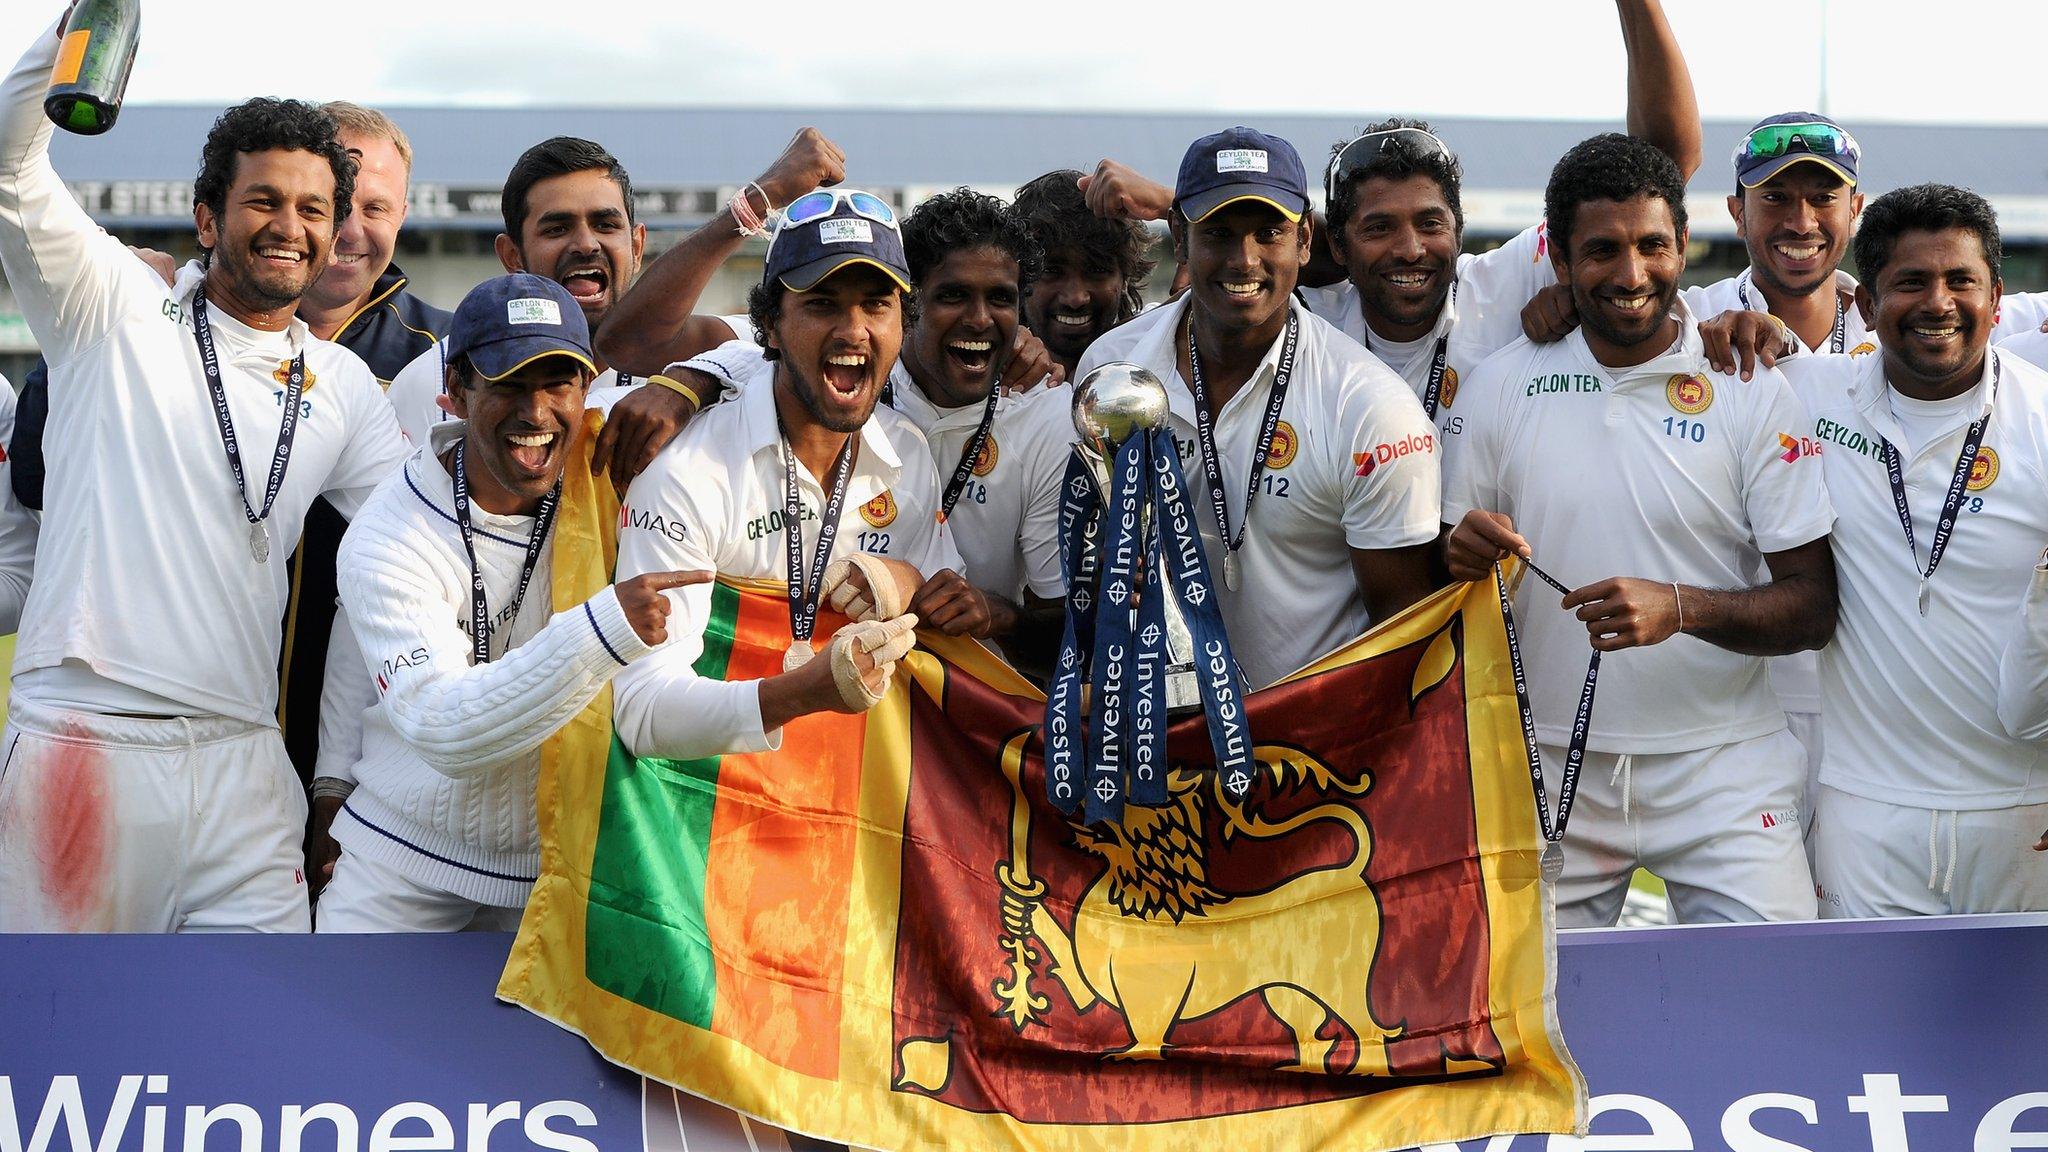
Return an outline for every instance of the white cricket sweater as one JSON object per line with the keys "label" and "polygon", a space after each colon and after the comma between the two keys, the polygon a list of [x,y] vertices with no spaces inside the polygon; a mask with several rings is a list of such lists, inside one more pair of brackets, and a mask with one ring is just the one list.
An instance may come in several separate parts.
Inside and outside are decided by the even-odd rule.
{"label": "white cricket sweater", "polygon": [[541,745],[593,699],[617,671],[649,650],[628,623],[613,588],[607,587],[574,609],[552,613],[551,545],[542,552],[516,619],[503,620],[516,590],[534,518],[497,516],[471,506],[476,551],[494,621],[489,664],[472,665],[470,568],[454,513],[452,479],[434,451],[451,446],[465,426],[453,420],[436,427],[429,443],[373,494],[344,536],[338,560],[340,598],[380,700],[363,715],[362,754],[352,771],[357,784],[333,832],[349,850],[387,863],[419,882],[482,904],[523,905],[539,864],[535,793]]}
{"label": "white cricket sweater", "polygon": [[[292,553],[311,501],[325,493],[346,516],[405,458],[405,441],[373,375],[350,351],[315,338],[295,319],[283,337],[290,350],[303,350],[309,375],[288,471],[269,519],[270,559],[260,565],[252,556],[242,500],[226,461],[191,327],[192,296],[204,278],[198,264],[188,265],[171,287],[94,223],[67,191],[46,155],[52,128],[40,105],[59,43],[52,27],[35,41],[0,88],[0,266],[50,367],[50,409],[45,438],[49,475],[35,580],[24,608],[14,668],[16,694],[40,700],[32,671],[78,660],[98,678],[164,700],[177,709],[275,727],[278,656]],[[278,365],[231,349],[230,317],[215,307],[223,383],[254,503],[258,505],[279,430],[284,384],[273,377]]]}

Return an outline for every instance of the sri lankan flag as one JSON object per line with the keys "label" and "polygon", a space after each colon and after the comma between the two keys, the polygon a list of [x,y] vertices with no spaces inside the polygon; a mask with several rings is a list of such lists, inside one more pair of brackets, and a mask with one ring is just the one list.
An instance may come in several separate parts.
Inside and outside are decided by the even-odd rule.
{"label": "sri lankan flag", "polygon": [[[498,993],[583,1035],[608,1059],[773,1124],[817,1137],[880,1149],[1398,1149],[1513,1132],[1583,1132],[1586,1092],[1555,1022],[1552,928],[1518,705],[1497,591],[1487,583],[1448,589],[1248,702],[1260,779],[1240,803],[1217,787],[1199,716],[1172,726],[1170,802],[1128,811],[1121,826],[1078,827],[1044,800],[1041,695],[978,646],[933,636],[903,664],[890,696],[866,716],[814,715],[787,726],[779,751],[687,761],[633,760],[614,742],[573,731],[545,761],[539,790],[544,865]],[[720,584],[699,673],[753,679],[776,673],[790,633],[779,588]]]}

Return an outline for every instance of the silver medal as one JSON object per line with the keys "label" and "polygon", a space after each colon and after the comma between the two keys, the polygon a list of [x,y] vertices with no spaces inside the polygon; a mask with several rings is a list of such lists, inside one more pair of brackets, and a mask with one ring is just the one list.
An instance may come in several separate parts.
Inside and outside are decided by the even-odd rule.
{"label": "silver medal", "polygon": [[808,640],[796,640],[786,649],[782,664],[784,672],[792,672],[804,666],[814,658],[815,652]]}
{"label": "silver medal", "polygon": [[270,554],[270,541],[263,521],[250,522],[249,542],[251,553],[257,563],[266,564]]}
{"label": "silver medal", "polygon": [[1920,583],[1917,596],[1917,603],[1919,615],[1923,617],[1927,615],[1930,599],[1930,585],[1924,578]]}
{"label": "silver medal", "polygon": [[1564,864],[1564,851],[1559,841],[1549,841],[1541,853],[1540,866],[1543,877],[1546,884],[1555,885],[1561,876]]}
{"label": "silver medal", "polygon": [[1224,584],[1228,590],[1237,591],[1240,586],[1239,566],[1237,552],[1227,549],[1223,565]]}

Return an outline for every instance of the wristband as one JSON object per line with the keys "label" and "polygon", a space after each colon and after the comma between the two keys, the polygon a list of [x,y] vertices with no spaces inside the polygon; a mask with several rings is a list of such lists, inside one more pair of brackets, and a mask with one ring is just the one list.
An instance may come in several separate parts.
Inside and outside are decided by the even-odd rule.
{"label": "wristband", "polygon": [[694,412],[702,411],[704,401],[685,383],[665,375],[657,373],[647,378],[648,383],[659,385],[672,391],[683,397]]}
{"label": "wristband", "polygon": [[1683,634],[1685,630],[1682,600],[1679,583],[1673,581],[1672,586],[1674,593],[1674,600],[1677,612],[1677,631]]}
{"label": "wristband", "polygon": [[749,189],[760,192],[766,211],[773,212],[774,206],[766,193],[757,183],[751,182],[741,187],[728,201],[727,208],[740,235],[744,237],[760,236],[767,232],[763,213],[756,213],[747,195]]}

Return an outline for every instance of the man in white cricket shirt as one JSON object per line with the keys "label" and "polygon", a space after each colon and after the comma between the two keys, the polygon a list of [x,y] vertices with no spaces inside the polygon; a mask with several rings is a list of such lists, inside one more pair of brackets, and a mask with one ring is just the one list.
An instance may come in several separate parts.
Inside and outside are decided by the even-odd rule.
{"label": "man in white cricket shirt", "polygon": [[290,555],[310,503],[323,493],[346,515],[405,457],[404,441],[369,369],[346,349],[313,338],[292,311],[330,256],[338,220],[350,209],[352,167],[327,113],[294,101],[254,100],[226,111],[209,132],[194,190],[197,237],[205,254],[168,285],[79,209],[50,163],[41,98],[60,45],[54,26],[30,46],[0,92],[0,264],[50,365],[50,500],[14,667],[0,816],[0,930],[306,930],[310,923],[299,847],[307,806],[276,729],[277,665]]}
{"label": "man in white cricket shirt", "polygon": [[1199,508],[1197,519],[1212,570],[1222,573],[1221,611],[1243,673],[1254,689],[1273,683],[1426,595],[1430,591],[1429,554],[1440,514],[1438,438],[1411,389],[1369,353],[1292,298],[1311,245],[1306,178],[1298,154],[1288,142],[1241,126],[1197,140],[1184,155],[1171,216],[1176,258],[1189,269],[1193,286],[1183,297],[1114,329],[1090,347],[1078,366],[1083,378],[1098,365],[1122,360],[1144,366],[1165,382],[1178,454]]}
{"label": "man in white cricket shirt", "polygon": [[[1014,662],[1044,668],[1057,635],[1063,592],[1057,541],[1059,488],[1072,438],[1069,390],[1055,385],[1012,393],[1005,380],[1034,384],[1050,375],[1055,363],[1036,340],[1019,341],[1021,301],[1038,267],[1039,249],[1025,225],[994,197],[960,188],[928,199],[901,225],[905,257],[915,293],[916,315],[905,334],[900,358],[890,367],[882,403],[908,418],[923,433],[942,484],[938,504],[966,566],[933,574],[909,605],[928,628],[998,642]],[[769,387],[778,367],[755,341],[730,341],[663,373],[703,396]],[[840,203],[833,192],[819,190],[787,204],[785,220],[806,223]],[[680,304],[672,297],[662,310],[647,308],[638,323],[673,327],[663,316]],[[894,219],[893,208],[862,193],[867,212]],[[633,324],[619,323],[609,331],[641,344]],[[870,529],[861,539],[887,539],[889,529]],[[664,258],[677,276],[682,272],[673,253]]]}
{"label": "man in white cricket shirt", "polygon": [[1804,416],[1785,379],[1769,369],[1748,383],[1708,372],[1694,320],[1676,300],[1686,241],[1683,179],[1668,157],[1642,141],[1610,133],[1578,144],[1554,168],[1545,199],[1556,272],[1572,288],[1583,324],[1561,343],[1511,345],[1476,371],[1459,406],[1465,422],[1446,458],[1446,563],[1456,579],[1489,579],[1495,562],[1511,554],[1529,558],[1570,587],[1559,605],[1537,580],[1524,581],[1516,611],[1541,757],[1553,782],[1567,763],[1589,657],[1609,653],[1582,743],[1585,776],[1568,826],[1558,904],[1563,926],[1613,924],[1639,863],[1664,877],[1681,921],[1811,918],[1815,899],[1797,819],[1805,759],[1768,684],[1763,656],[1825,644],[1834,626],[1834,574],[1826,538],[1832,518],[1817,459],[1795,448]]}
{"label": "man in white cricket shirt", "polygon": [[[680,588],[669,641],[616,677],[613,714],[619,739],[635,756],[683,759],[775,747],[782,726],[797,717],[827,710],[858,712],[874,706],[913,640],[906,585],[962,565],[939,511],[940,486],[923,437],[906,418],[876,404],[902,341],[904,304],[911,284],[893,211],[866,191],[837,189],[817,213],[796,212],[777,232],[748,310],[774,362],[773,379],[697,416],[630,486],[622,515],[618,575],[708,569],[738,579],[787,581],[792,641],[782,673],[762,680],[720,681],[694,672],[712,607],[709,587]],[[850,561],[883,578],[866,599],[895,602],[877,618],[845,626],[820,647],[812,631],[818,610]]]}
{"label": "man in white cricket shirt", "polygon": [[594,371],[586,323],[574,296],[554,281],[521,272],[487,281],[470,292],[455,312],[447,343],[456,419],[436,426],[432,438],[364,504],[343,543],[339,566],[343,604],[380,699],[365,718],[361,758],[352,768],[353,788],[332,827],[342,851],[316,912],[320,932],[409,931],[514,927],[540,863],[535,794],[542,744],[594,699],[615,673],[665,638],[669,604],[662,590],[708,579],[709,573],[649,573],[607,588],[559,614],[553,611],[557,515],[601,475],[565,495],[564,472],[581,465],[584,412]]}
{"label": "man in white cricket shirt", "polygon": [[1820,660],[1824,749],[1814,833],[1814,866],[1824,917],[1865,917],[2048,909],[2048,859],[2035,853],[2048,817],[2048,624],[2043,561],[2048,540],[2048,375],[2020,357],[1989,346],[2001,300],[2000,241],[1994,210],[1977,194],[1949,186],[1923,185],[1888,192],[1869,204],[1855,242],[1859,309],[1879,339],[1878,355],[1792,358],[1785,365],[1812,416],[1798,439],[1818,452],[1839,517],[1833,536],[1841,593],[1839,628]]}
{"label": "man in white cricket shirt", "polygon": [[[1368,126],[1356,137],[1333,147],[1325,176],[1325,241],[1345,280],[1303,291],[1310,309],[1364,345],[1409,383],[1440,430],[1450,426],[1459,382],[1483,359],[1521,336],[1522,310],[1539,291],[1556,283],[1541,224],[1534,224],[1498,248],[1482,254],[1462,253],[1461,164],[1426,121],[1395,117]],[[1682,52],[1657,0],[1618,0],[1617,9],[1628,68],[1626,120],[1630,133],[1657,145],[1689,176],[1700,164],[1701,130],[1693,88]]]}

